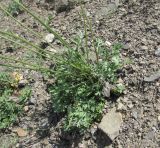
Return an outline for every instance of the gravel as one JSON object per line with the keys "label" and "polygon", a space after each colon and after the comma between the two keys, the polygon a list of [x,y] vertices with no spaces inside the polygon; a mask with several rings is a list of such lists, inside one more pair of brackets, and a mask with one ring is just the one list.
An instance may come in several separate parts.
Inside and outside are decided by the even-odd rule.
{"label": "gravel", "polygon": [[[123,81],[126,88],[124,94],[116,101],[121,100],[116,102],[117,108],[122,113],[123,123],[119,131],[119,135],[111,142],[106,140],[107,139],[104,134],[98,131],[94,132],[94,138],[91,138],[84,140],[83,136],[76,135],[72,134],[70,140],[62,139],[60,138],[68,135],[61,136],[63,135],[62,129],[63,115],[54,113],[50,104],[49,95],[46,91],[46,85],[41,74],[35,72],[27,73],[26,76],[30,76],[34,81],[31,83],[34,94],[32,99],[32,105],[29,105],[29,109],[24,116],[19,119],[19,123],[14,126],[19,126],[23,125],[29,129],[29,133],[25,139],[21,138],[18,140],[19,146],[24,147],[77,147],[81,145],[91,147],[124,147],[150,147],[156,148],[160,147],[159,139],[160,117],[160,81],[159,76],[155,77],[154,73],[159,72],[160,66],[159,50],[160,40],[159,18],[160,14],[160,5],[159,0],[151,0],[153,1],[145,0],[130,0],[132,1],[122,0],[116,10],[108,16],[97,12],[104,6],[104,7],[111,2],[103,0],[100,2],[97,0],[87,2],[84,6],[88,12],[89,16],[93,18],[93,30],[95,33],[95,37],[99,36],[113,44],[119,42],[124,45],[121,51],[123,59],[129,58],[131,64],[126,64],[122,70],[124,72],[120,76]],[[55,16],[51,23],[52,27],[65,36],[63,37],[68,41],[70,37],[75,36],[79,30],[83,30],[83,25],[81,25],[80,16],[76,13],[81,10],[78,5],[69,11],[64,11],[55,15],[55,14],[55,10],[49,10],[49,6],[36,5],[35,2],[30,2],[30,8],[37,12],[38,14],[47,18],[49,13]],[[1,24],[0,29],[6,29],[6,25],[11,27],[13,31],[17,31],[16,24],[4,17],[0,17],[0,22]],[[43,120],[47,127],[45,136],[46,141],[45,142],[35,133],[43,124]],[[16,16],[20,19],[23,20],[26,25],[31,26],[35,23],[31,17],[27,17],[25,13]],[[10,52],[2,52],[1,54],[21,56],[23,52],[17,51]],[[33,36],[23,32],[24,30],[18,29],[19,33],[24,34],[32,41],[37,41],[37,39]],[[48,33],[41,27],[39,26],[33,29],[39,32]],[[11,47],[6,43],[0,45],[0,49],[6,49],[6,47]],[[7,136],[14,133],[10,132],[2,132],[0,135]],[[115,105],[112,101],[112,103],[108,102],[107,106],[109,109]],[[6,4],[8,1],[1,0]],[[55,41],[54,45],[59,43]],[[90,132],[93,133],[92,129]]]}

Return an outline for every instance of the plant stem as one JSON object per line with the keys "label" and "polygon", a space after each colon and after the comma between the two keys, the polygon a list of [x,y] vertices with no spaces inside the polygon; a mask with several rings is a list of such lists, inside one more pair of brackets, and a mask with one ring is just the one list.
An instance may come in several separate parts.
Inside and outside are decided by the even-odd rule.
{"label": "plant stem", "polygon": [[[21,22],[17,19],[11,15],[11,13],[4,9],[3,8],[1,5],[0,8],[3,12],[7,13],[8,17],[9,16],[16,22],[21,26],[23,27],[28,31],[29,31],[40,39],[43,39],[44,42],[46,40],[44,40],[42,35],[40,33],[36,32],[28,27],[27,27]],[[48,44],[53,48],[53,45],[49,43]]]}
{"label": "plant stem", "polygon": [[[32,67],[27,68],[29,69],[33,68],[37,70],[38,70],[42,71],[40,70],[47,71],[52,71],[48,68],[46,68],[33,64],[31,64],[25,61],[16,59],[6,56],[0,55],[0,58],[6,60],[8,60],[12,62],[13,61],[23,64],[26,66],[27,65]],[[2,65],[2,64],[1,63],[1,65]],[[3,65],[4,65],[4,64],[3,63]]]}
{"label": "plant stem", "polygon": [[[81,4],[81,9],[82,13],[81,11],[84,23],[85,37],[85,42],[86,52],[87,60],[89,59],[89,55],[88,44],[88,40],[87,27],[85,14],[84,10]],[[87,62],[87,63],[88,63],[89,62]]]}
{"label": "plant stem", "polygon": [[[12,37],[21,41],[27,44],[28,45],[29,45],[38,50],[46,53],[53,56],[55,55],[50,52],[45,50],[44,50],[36,45],[19,36],[13,33],[5,32],[0,30],[0,34],[6,35],[7,36]],[[36,52],[38,52],[37,50]],[[26,47],[26,46],[25,45],[25,47]]]}
{"label": "plant stem", "polygon": [[71,48],[68,42],[63,39],[57,32],[52,29],[46,24],[38,17],[29,10],[22,4],[20,3],[16,0],[14,0],[18,5],[22,7],[22,9],[23,9],[28,13],[35,19],[43,26],[50,32],[53,33],[58,40],[61,41],[62,44],[68,48]]}
{"label": "plant stem", "polygon": [[4,36],[1,36],[0,34],[0,37],[6,39],[8,41],[10,41],[20,46],[32,51],[42,56],[46,56],[45,55],[39,52],[28,47],[15,41]]}

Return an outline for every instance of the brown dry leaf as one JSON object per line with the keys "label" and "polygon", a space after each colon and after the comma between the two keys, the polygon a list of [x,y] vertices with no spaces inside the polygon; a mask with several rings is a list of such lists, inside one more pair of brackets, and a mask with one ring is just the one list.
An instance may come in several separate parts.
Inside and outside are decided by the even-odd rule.
{"label": "brown dry leaf", "polygon": [[16,131],[19,137],[25,137],[27,135],[27,131],[23,130],[25,129],[20,128],[19,127]]}

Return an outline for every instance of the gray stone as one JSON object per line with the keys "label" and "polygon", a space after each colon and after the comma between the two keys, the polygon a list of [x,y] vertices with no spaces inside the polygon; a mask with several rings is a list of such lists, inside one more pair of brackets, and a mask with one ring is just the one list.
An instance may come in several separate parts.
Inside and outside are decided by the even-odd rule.
{"label": "gray stone", "polygon": [[130,102],[129,102],[127,106],[128,106],[128,108],[132,109],[134,105]]}
{"label": "gray stone", "polygon": [[156,72],[150,76],[149,77],[145,77],[144,80],[146,82],[153,82],[159,79],[160,77],[160,70]]}
{"label": "gray stone", "polygon": [[116,113],[116,108],[114,108],[110,110],[110,112],[105,115],[102,120],[98,127],[101,130],[108,136],[110,140],[114,140],[119,134],[120,127],[122,123],[122,117],[121,113],[117,112]]}
{"label": "gray stone", "polygon": [[19,87],[24,87],[28,82],[29,81],[22,79],[24,80],[20,80],[18,84]]}
{"label": "gray stone", "polygon": [[123,49],[126,50],[130,49],[131,47],[132,46],[128,43],[124,45],[123,44]]}
{"label": "gray stone", "polygon": [[146,46],[141,46],[141,49],[144,50],[148,50],[148,47]]}
{"label": "gray stone", "polygon": [[157,56],[160,56],[160,46],[155,52],[156,57]]}
{"label": "gray stone", "polygon": [[158,121],[160,122],[160,114],[158,117]]}
{"label": "gray stone", "polygon": [[105,82],[102,92],[103,95],[108,98],[110,97],[110,93],[111,89],[110,84],[107,82]]}
{"label": "gray stone", "polygon": [[134,112],[133,110],[132,115],[136,120],[138,116],[138,114],[135,110]]}
{"label": "gray stone", "polygon": [[35,105],[37,102],[36,98],[32,97],[31,97],[29,101],[29,105]]}
{"label": "gray stone", "polygon": [[47,119],[42,119],[39,126],[40,126],[41,129],[47,129],[49,125],[48,119],[46,118]]}
{"label": "gray stone", "polygon": [[77,4],[84,3],[88,2],[88,0],[55,0],[54,2],[54,6],[57,13],[63,12],[64,11],[69,10],[73,8],[75,8],[73,7]]}
{"label": "gray stone", "polygon": [[102,7],[100,7],[102,8],[98,10],[97,13],[97,17],[101,19],[102,18],[107,16],[115,11],[116,11],[117,7],[118,6],[114,3],[111,3],[106,6]]}
{"label": "gray stone", "polygon": [[125,106],[123,106],[125,105],[120,102],[118,102],[117,107],[117,111],[126,111],[127,110]]}
{"label": "gray stone", "polygon": [[51,34],[47,34],[45,37],[45,41],[48,43],[52,43],[55,37],[54,35],[50,33]]}

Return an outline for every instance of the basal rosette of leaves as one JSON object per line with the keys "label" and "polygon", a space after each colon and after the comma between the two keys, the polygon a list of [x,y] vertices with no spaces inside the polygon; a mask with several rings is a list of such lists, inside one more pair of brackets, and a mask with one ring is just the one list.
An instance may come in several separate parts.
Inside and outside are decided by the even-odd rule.
{"label": "basal rosette of leaves", "polygon": [[[63,61],[56,63],[54,75],[56,79],[55,84],[50,87],[50,92],[52,96],[53,105],[55,112],[66,112],[65,130],[70,130],[77,129],[82,131],[90,127],[92,123],[101,119],[103,110],[105,105],[105,100],[102,94],[103,85],[106,80],[112,84],[116,83],[116,71],[120,68],[121,64],[120,56],[120,50],[121,46],[117,44],[117,45],[113,46],[111,50],[100,48],[99,52],[101,52],[100,57],[101,59],[97,62],[93,61],[89,61],[76,50],[69,50],[63,54]],[[102,46],[103,48],[103,43]]]}

